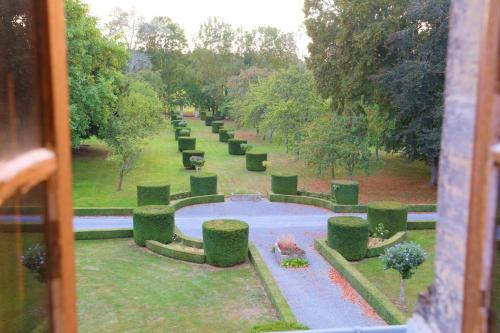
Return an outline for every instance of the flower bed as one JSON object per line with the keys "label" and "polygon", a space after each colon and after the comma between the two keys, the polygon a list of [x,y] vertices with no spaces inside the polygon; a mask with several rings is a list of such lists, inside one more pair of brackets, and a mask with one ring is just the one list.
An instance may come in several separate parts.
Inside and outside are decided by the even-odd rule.
{"label": "flower bed", "polygon": [[305,251],[296,244],[294,239],[292,235],[287,235],[277,241],[274,245],[272,249],[277,260],[280,266],[288,268],[291,267],[297,268],[302,267],[307,267],[308,263]]}

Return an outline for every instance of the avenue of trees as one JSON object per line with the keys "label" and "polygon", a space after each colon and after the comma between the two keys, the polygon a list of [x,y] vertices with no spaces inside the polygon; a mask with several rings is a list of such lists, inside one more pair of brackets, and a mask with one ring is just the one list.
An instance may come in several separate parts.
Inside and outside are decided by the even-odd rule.
{"label": "avenue of trees", "polygon": [[443,90],[447,41],[449,0],[304,0],[305,25],[311,40],[308,59],[298,59],[294,35],[269,26],[262,26],[249,31],[231,25],[216,17],[211,17],[202,23],[190,47],[182,27],[168,17],[155,17],[147,21],[135,13],[117,8],[99,30],[95,19],[89,16],[87,7],[78,0],[66,0],[72,138],[74,147],[89,136],[96,136],[108,142],[121,164],[120,182],[140,150],[142,139],[151,132],[163,112],[189,105],[234,119],[239,127],[252,128],[267,141],[283,144],[287,152],[315,167],[320,172],[328,170],[334,177],[337,166],[343,167],[351,178],[356,169],[364,166],[382,150],[401,153],[411,160],[423,160],[433,168],[432,184],[436,184],[443,105]]}

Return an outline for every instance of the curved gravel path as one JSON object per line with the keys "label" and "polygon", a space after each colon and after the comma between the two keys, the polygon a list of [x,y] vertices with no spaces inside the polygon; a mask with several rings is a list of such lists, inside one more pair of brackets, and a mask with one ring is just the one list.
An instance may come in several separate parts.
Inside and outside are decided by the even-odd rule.
{"label": "curved gravel path", "polygon": [[[250,238],[255,244],[266,262],[294,313],[298,321],[314,329],[343,327],[380,325],[384,323],[381,319],[366,315],[361,306],[343,298],[343,292],[337,285],[332,283],[328,274],[331,267],[314,249],[314,239],[318,237],[326,237],[326,221],[328,217],[336,215],[349,215],[366,216],[366,214],[335,214],[325,209],[297,204],[273,203],[266,200],[258,201],[232,201],[228,199],[223,203],[198,205],[184,208],[176,212],[176,225],[184,234],[202,238],[201,224],[207,220],[217,218],[232,218],[244,220],[250,224]],[[278,237],[286,234],[293,234],[299,246],[306,250],[310,265],[307,269],[282,269],[277,263],[270,249]],[[125,217],[75,217],[74,226],[76,230],[91,229],[128,228],[132,226],[131,216]],[[418,214],[409,214],[409,220],[436,220],[436,213],[420,213]]]}

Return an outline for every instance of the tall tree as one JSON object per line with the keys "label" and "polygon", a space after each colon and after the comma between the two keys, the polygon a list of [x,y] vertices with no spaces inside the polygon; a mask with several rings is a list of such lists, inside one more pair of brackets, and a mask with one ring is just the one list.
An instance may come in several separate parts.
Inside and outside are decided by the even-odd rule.
{"label": "tall tree", "polygon": [[400,149],[412,160],[422,160],[432,165],[432,176],[431,183],[436,185],[440,148],[441,129],[443,110],[443,98],[447,45],[449,13],[449,0],[411,0],[405,15],[406,19],[409,23],[407,27],[390,35],[387,41],[390,52],[389,56],[394,59],[393,66],[387,68],[375,77],[377,83],[381,84],[390,94],[392,104],[394,108],[395,125],[392,134],[392,149]]}
{"label": "tall tree", "polygon": [[143,17],[138,15],[133,7],[127,11],[126,11],[116,6],[110,14],[110,20],[103,26],[107,37],[114,38],[125,43],[130,51],[136,49],[137,36],[138,32],[144,21]]}
{"label": "tall tree", "polygon": [[72,144],[75,147],[79,145],[82,139],[95,135],[101,136],[101,132],[108,123],[109,118],[116,107],[117,101],[121,91],[124,77],[123,73],[129,57],[126,47],[112,39],[105,38],[97,27],[97,19],[89,15],[88,7],[79,0],[65,0],[65,6],[67,27],[66,31],[67,37],[69,80]]}
{"label": "tall tree", "polygon": [[235,37],[235,31],[231,25],[216,17],[209,17],[200,27],[194,42],[196,48],[209,50],[215,53],[222,54],[229,54],[233,52],[233,44]]}

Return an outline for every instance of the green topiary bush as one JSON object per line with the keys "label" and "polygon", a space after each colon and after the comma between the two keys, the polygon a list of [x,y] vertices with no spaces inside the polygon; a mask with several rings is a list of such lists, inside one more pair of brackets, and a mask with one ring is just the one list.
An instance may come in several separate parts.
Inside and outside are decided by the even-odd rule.
{"label": "green topiary bush", "polygon": [[200,111],[200,120],[204,121],[206,119],[206,115],[207,115],[206,111]]}
{"label": "green topiary bush", "polygon": [[276,322],[270,322],[254,325],[247,333],[273,332],[291,331],[298,330],[307,330],[310,328],[298,323],[290,322],[278,321]]}
{"label": "green topiary bush", "polygon": [[171,121],[171,122],[173,128],[177,127],[178,123],[182,122],[183,121],[179,119],[175,119]]}
{"label": "green topiary bush", "polygon": [[195,150],[196,148],[196,138],[192,137],[183,137],[179,136],[178,141],[178,149],[181,153],[182,152],[185,150]]}
{"label": "green topiary bush", "polygon": [[343,180],[331,180],[331,197],[336,204],[345,205],[358,205],[359,189],[359,184],[357,181]]}
{"label": "green topiary bush", "polygon": [[236,265],[245,261],[248,254],[248,248],[249,228],[248,224],[242,221],[234,220],[212,220],[203,223],[203,241],[206,258],[206,262],[211,265],[223,267],[227,267]]}
{"label": "green topiary bush", "polygon": [[185,150],[182,152],[182,156],[183,166],[188,169],[192,169],[196,168],[191,164],[190,158],[193,156],[199,156],[204,157],[205,153],[204,151],[198,150]]}
{"label": "green topiary bush", "polygon": [[222,142],[228,142],[228,140],[234,138],[234,134],[233,130],[226,129],[224,128],[220,128],[219,131],[219,141]]}
{"label": "green topiary bush", "polygon": [[173,238],[175,225],[174,220],[175,209],[171,206],[167,205],[149,205],[147,206],[142,206],[135,209],[133,213],[133,234],[135,243],[140,246],[145,246],[147,240],[154,240],[166,244],[171,243]]}
{"label": "green topiary bush", "polygon": [[354,260],[362,260],[366,255],[368,246],[369,232],[369,225],[367,221],[359,217],[345,216],[340,217],[332,217],[328,219],[328,242],[329,246],[337,251],[346,259],[351,261]]}
{"label": "green topiary bush", "polygon": [[246,169],[249,171],[264,171],[267,169],[266,168],[263,164],[264,161],[267,161],[267,153],[253,150],[246,152]]}
{"label": "green topiary bush", "polygon": [[137,184],[137,206],[154,205],[168,205],[170,202],[170,184],[164,183],[152,183]]}
{"label": "green topiary bush", "polygon": [[271,174],[271,182],[272,192],[276,194],[289,195],[297,195],[298,180],[298,176],[290,174],[276,172]]}
{"label": "green topiary bush", "polygon": [[187,127],[188,123],[187,125],[187,122],[183,121],[179,121],[181,122],[178,122],[176,127]]}
{"label": "green topiary bush", "polygon": [[200,196],[217,194],[217,175],[213,173],[199,173],[190,176],[190,180],[191,196]]}
{"label": "green topiary bush", "polygon": [[219,133],[219,130],[224,126],[224,122],[222,121],[213,121],[211,125],[212,127],[212,133]]}
{"label": "green topiary bush", "polygon": [[398,202],[384,201],[379,202],[375,202],[367,204],[367,214],[371,232],[375,231],[376,225],[382,224],[388,232],[387,237],[391,237],[398,232],[407,230],[407,221],[408,209],[407,205]]}
{"label": "green topiary bush", "polygon": [[247,144],[247,140],[235,139],[229,139],[228,142],[228,151],[230,155],[245,155],[246,152],[245,151],[241,146],[241,144]]}
{"label": "green topiary bush", "polygon": [[[174,130],[174,134],[175,140],[178,140],[179,136],[189,136],[191,132],[191,129],[187,127],[175,127]],[[181,135],[182,130],[183,131],[188,131],[188,135]]]}
{"label": "green topiary bush", "polygon": [[214,119],[215,118],[211,115],[209,115],[207,114],[205,118],[205,125],[207,126],[211,126]]}

